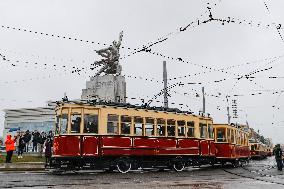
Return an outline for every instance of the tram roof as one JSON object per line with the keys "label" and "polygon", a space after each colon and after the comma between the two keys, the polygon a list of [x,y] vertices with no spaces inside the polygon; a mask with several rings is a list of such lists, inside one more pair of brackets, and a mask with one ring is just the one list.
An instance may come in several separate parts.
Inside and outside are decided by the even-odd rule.
{"label": "tram roof", "polygon": [[213,125],[216,127],[227,127],[237,129],[244,130],[242,131],[249,132],[245,130],[244,127],[243,127],[240,125],[233,124],[219,123],[214,123]]}
{"label": "tram roof", "polygon": [[78,101],[56,101],[57,106],[56,109],[60,107],[60,106],[71,105],[89,106],[93,106],[105,108],[107,107],[118,108],[126,108],[140,110],[150,110],[159,112],[168,113],[182,114],[194,116],[198,117],[198,116],[202,117],[206,119],[212,119],[209,115],[206,117],[203,115],[194,115],[193,112],[189,111],[183,111],[177,108],[169,108],[159,107],[153,106],[151,107],[146,104],[142,105],[135,105],[128,103],[107,102],[103,101],[89,100],[80,100]]}

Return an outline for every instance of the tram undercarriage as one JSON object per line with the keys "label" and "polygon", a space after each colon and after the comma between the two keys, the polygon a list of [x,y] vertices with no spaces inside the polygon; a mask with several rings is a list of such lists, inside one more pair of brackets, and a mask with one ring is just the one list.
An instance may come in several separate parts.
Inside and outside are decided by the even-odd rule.
{"label": "tram undercarriage", "polygon": [[[121,173],[126,173],[131,170],[144,169],[156,169],[160,170],[169,169],[173,170],[177,172],[183,171],[187,167],[195,167],[203,165],[214,165],[219,164],[223,165],[227,162],[236,162],[232,160],[219,161],[213,156],[204,157],[198,156],[136,156],[120,156],[116,157],[110,156],[112,157],[53,157],[50,162],[47,166],[47,168],[60,170],[64,171],[73,170],[99,170],[112,171],[116,170]],[[236,164],[231,163],[236,166]]]}

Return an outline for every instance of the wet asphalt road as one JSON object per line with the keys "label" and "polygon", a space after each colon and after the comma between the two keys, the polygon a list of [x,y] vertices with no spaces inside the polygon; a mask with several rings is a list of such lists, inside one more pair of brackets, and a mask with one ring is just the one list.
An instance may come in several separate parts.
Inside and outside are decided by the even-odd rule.
{"label": "wet asphalt road", "polygon": [[130,189],[135,188],[188,188],[199,189],[224,188],[235,189],[239,188],[248,189],[269,188],[273,187],[273,189],[284,188],[284,173],[276,170],[273,157],[262,161],[253,161],[246,167],[233,168],[229,166],[223,168],[219,167],[212,168],[212,167],[191,168],[179,173],[171,171],[158,172],[154,170],[149,171],[135,171],[125,174],[116,173],[92,172],[67,173],[59,175],[56,175],[44,172],[23,172],[13,173],[4,172],[0,173],[0,188],[68,188],[109,188],[113,189],[128,188]]}

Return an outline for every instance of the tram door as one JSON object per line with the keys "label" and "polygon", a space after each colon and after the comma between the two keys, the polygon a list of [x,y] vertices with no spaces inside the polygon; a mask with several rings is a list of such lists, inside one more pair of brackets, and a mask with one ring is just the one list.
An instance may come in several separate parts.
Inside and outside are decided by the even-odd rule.
{"label": "tram door", "polygon": [[98,110],[96,109],[88,109],[84,108],[82,113],[83,117],[83,121],[81,129],[81,133],[85,133],[84,134],[81,139],[82,148],[81,149],[82,156],[94,156],[98,155],[98,151],[99,137],[97,136],[98,132],[99,124],[99,117]]}
{"label": "tram door", "polygon": [[68,136],[65,140],[66,146],[68,146],[68,153],[73,156],[76,156],[81,155],[81,138],[80,133],[82,122],[82,108],[71,108],[70,111],[70,119],[68,131]]}
{"label": "tram door", "polygon": [[81,144],[79,135],[80,131],[81,113],[81,108],[73,109],[75,108],[63,108],[57,118],[58,119],[57,123],[59,126],[57,130],[56,128],[56,134],[54,144],[54,151],[56,155],[67,156],[81,156],[80,149]]}

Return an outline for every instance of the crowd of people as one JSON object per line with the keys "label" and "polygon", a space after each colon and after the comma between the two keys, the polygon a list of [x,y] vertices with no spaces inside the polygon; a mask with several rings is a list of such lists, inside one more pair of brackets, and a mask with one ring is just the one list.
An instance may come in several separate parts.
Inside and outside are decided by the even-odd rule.
{"label": "crowd of people", "polygon": [[12,156],[14,151],[17,149],[18,158],[23,158],[23,153],[30,152],[37,152],[40,158],[43,154],[43,150],[45,152],[46,162],[47,163],[48,163],[51,156],[53,140],[54,136],[52,130],[47,133],[43,131],[42,132],[36,131],[31,132],[28,130],[24,132],[22,131],[18,131],[16,135],[12,138],[12,137],[9,133],[7,136],[5,143],[7,155],[6,156],[6,163],[11,163]]}

